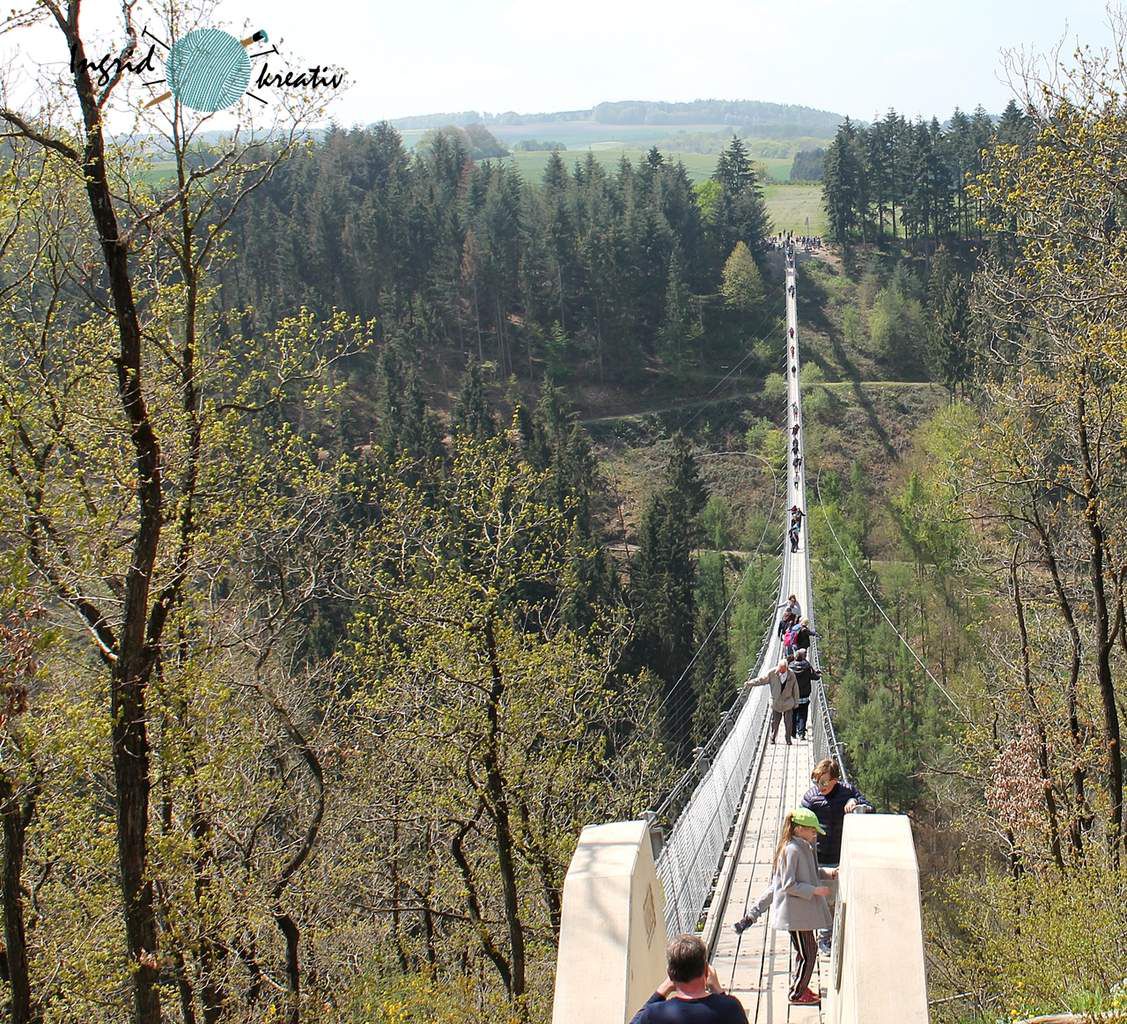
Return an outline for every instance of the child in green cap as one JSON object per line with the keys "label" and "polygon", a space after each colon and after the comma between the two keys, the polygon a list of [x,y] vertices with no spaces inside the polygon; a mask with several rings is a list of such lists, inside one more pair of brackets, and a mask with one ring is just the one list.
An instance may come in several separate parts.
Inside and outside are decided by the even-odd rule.
{"label": "child in green cap", "polygon": [[788,931],[795,954],[795,971],[790,992],[791,1005],[809,1006],[820,1005],[820,996],[810,990],[809,985],[817,958],[815,930],[830,927],[831,917],[827,900],[832,890],[822,881],[837,878],[837,869],[819,869],[814,846],[818,834],[825,833],[812,809],[801,807],[788,812],[773,862],[772,887],[772,916],[775,929]]}

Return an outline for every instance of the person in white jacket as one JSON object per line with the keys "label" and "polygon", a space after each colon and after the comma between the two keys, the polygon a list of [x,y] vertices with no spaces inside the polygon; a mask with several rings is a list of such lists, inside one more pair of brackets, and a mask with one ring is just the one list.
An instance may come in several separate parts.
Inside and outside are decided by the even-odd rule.
{"label": "person in white jacket", "polygon": [[793,715],[798,699],[798,685],[796,677],[785,659],[782,659],[775,668],[748,682],[751,687],[765,685],[770,686],[772,707],[770,727],[770,743],[775,743],[780,719],[785,723],[785,739],[788,746],[792,743],[793,733]]}

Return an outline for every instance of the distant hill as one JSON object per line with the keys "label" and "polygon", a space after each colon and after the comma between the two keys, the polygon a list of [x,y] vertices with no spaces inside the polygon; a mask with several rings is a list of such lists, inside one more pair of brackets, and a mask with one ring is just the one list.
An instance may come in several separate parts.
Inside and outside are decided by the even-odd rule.
{"label": "distant hill", "polygon": [[812,136],[833,135],[844,115],[803,106],[746,100],[733,101],[709,99],[680,103],[644,101],[622,101],[598,104],[592,111],[594,121],[609,124],[687,125],[706,123],[739,126],[748,134],[760,137],[808,135]]}
{"label": "distant hill", "polygon": [[397,129],[408,130],[450,126],[464,127],[476,123],[491,125],[513,126],[592,119],[592,109],[524,114],[511,111],[493,114],[485,112],[469,111],[427,114],[391,119],[389,123]]}
{"label": "distant hill", "polygon": [[786,138],[799,136],[832,137],[844,117],[839,114],[803,106],[747,100],[724,100],[709,99],[678,103],[640,100],[603,102],[590,109],[522,114],[511,111],[493,114],[475,111],[428,114],[393,119],[390,124],[402,130],[423,129],[449,125],[464,126],[475,123],[503,126],[579,121],[590,121],[606,125],[729,125],[742,129],[744,134],[761,138]]}

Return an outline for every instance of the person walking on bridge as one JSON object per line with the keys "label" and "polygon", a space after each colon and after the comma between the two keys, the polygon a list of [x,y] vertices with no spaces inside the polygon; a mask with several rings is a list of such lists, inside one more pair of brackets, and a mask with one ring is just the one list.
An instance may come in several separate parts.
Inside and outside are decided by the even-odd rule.
{"label": "person walking on bridge", "polygon": [[[801,740],[805,740],[811,694],[813,681],[821,679],[821,673],[807,660],[807,648],[796,639],[795,659],[790,666],[796,677],[798,688],[798,698],[793,719],[795,736]],[[800,629],[797,636],[801,636]]]}
{"label": "person walking on bridge", "polygon": [[672,941],[667,948],[667,977],[633,1018],[630,1024],[747,1024],[746,1014],[739,1000],[724,992],[714,969],[708,964],[707,951],[702,940],[696,935],[683,934]]}
{"label": "person walking on bridge", "polygon": [[770,743],[775,744],[780,720],[784,722],[785,739],[786,745],[791,745],[793,734],[793,710],[796,705],[798,688],[796,677],[785,659],[780,660],[777,666],[749,682],[750,687],[766,685],[770,687],[772,709],[769,736]]}
{"label": "person walking on bridge", "polygon": [[830,927],[832,921],[827,899],[832,889],[824,881],[836,878],[836,869],[819,868],[814,849],[814,841],[825,831],[816,816],[809,808],[799,807],[788,813],[774,858],[772,876],[773,891],[772,916],[775,929],[789,932],[794,954],[794,971],[789,996],[791,1005],[810,1006],[820,1005],[820,997],[809,988],[817,958],[814,930]]}

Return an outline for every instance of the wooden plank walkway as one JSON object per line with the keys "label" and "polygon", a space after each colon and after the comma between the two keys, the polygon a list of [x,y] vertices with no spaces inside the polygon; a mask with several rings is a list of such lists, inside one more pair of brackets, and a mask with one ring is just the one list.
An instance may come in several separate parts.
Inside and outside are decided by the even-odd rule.
{"label": "wooden plank walkway", "polygon": [[[788,932],[774,929],[770,910],[740,936],[731,928],[769,886],[772,862],[785,812],[799,805],[809,786],[814,761],[812,740],[785,745],[781,723],[776,745],[767,744],[756,780],[744,798],[751,801],[742,838],[737,839],[736,861],[712,960],[723,987],[741,1000],[751,1024],[821,1024],[822,1014],[819,1007],[796,1007],[789,1004],[792,954]],[[808,517],[802,526],[798,551],[789,562],[789,586],[782,593],[795,593],[806,616],[812,611],[806,576]],[[791,297],[789,288],[796,280],[793,270],[787,270],[786,323],[794,331],[788,352],[788,370],[799,365],[796,297]],[[788,504],[794,503],[806,511],[804,470],[795,482],[787,469]],[[829,960],[821,955],[809,987],[825,999]],[[796,375],[788,371],[788,425],[801,420],[793,415],[791,403],[802,407]],[[799,434],[802,455],[806,456],[804,430]],[[781,647],[773,643],[770,651],[777,659]]]}

